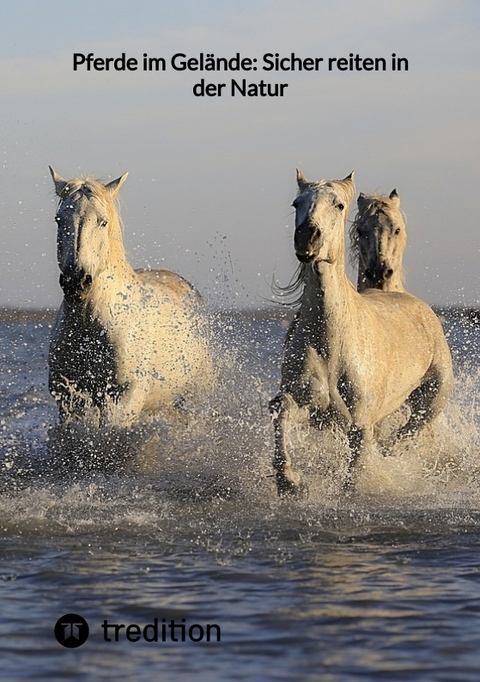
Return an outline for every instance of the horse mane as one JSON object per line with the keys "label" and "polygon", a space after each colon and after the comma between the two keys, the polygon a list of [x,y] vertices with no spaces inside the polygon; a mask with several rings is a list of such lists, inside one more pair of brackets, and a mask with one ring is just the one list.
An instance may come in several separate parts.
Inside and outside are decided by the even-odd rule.
{"label": "horse mane", "polygon": [[287,307],[295,307],[301,304],[303,296],[303,292],[306,279],[306,275],[309,264],[305,263],[299,263],[289,283],[284,287],[279,284],[275,279],[272,281],[271,288],[274,296],[284,299],[285,297],[296,296],[293,300],[284,300],[274,301],[279,305]]}
{"label": "horse mane", "polygon": [[406,217],[402,210],[392,204],[392,201],[388,195],[375,194],[363,195],[364,201],[364,205],[357,212],[354,219],[351,224],[348,233],[350,242],[349,257],[349,261],[352,267],[357,267],[359,263],[359,236],[358,229],[363,222],[380,212],[389,214],[395,222],[400,219],[405,225],[406,221]]}
{"label": "horse mane", "polygon": [[352,202],[354,197],[355,190],[353,182],[348,182],[345,180],[331,180],[329,181],[323,180],[316,184],[320,187],[325,187],[332,188],[342,196],[342,198],[349,207]]}

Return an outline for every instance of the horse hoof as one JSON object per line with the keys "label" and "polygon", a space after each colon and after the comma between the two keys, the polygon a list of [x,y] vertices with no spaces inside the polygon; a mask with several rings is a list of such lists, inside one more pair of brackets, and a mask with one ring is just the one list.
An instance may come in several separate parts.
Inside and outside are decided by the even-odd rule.
{"label": "horse hoof", "polygon": [[292,480],[282,476],[283,477],[277,477],[277,493],[280,498],[290,498],[303,499],[308,497],[308,489],[305,483],[298,478],[297,482],[292,481]]}
{"label": "horse hoof", "polygon": [[346,496],[349,496],[355,492],[356,485],[355,482],[354,477],[352,473],[349,473],[346,477],[345,479],[342,487],[344,492]]}
{"label": "horse hoof", "polygon": [[112,399],[115,404],[119,404],[118,403],[123,394],[127,391],[130,386],[130,382],[126,382],[120,385],[116,384],[117,385],[110,385],[107,389],[107,395]]}
{"label": "horse hoof", "polygon": [[174,404],[174,408],[179,410],[180,411],[185,412],[187,411],[185,398],[180,395],[175,399]]}

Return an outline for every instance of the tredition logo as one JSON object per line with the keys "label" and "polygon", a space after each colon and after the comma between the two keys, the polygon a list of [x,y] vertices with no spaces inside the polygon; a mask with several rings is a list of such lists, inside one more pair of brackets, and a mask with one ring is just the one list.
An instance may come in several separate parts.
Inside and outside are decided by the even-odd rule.
{"label": "tredition logo", "polygon": [[67,648],[77,648],[81,646],[87,641],[89,634],[89,627],[87,621],[79,615],[70,613],[65,615],[58,619],[55,625],[54,632],[57,641],[63,646]]}
{"label": "tredition logo", "polygon": [[[186,642],[197,643],[219,643],[223,640],[220,626],[215,623],[187,623],[185,618],[178,619],[157,618],[143,626],[135,623],[113,623],[105,619],[100,623],[95,624],[98,629],[95,634],[103,634],[103,642],[108,643],[116,643],[123,641],[135,643],[141,640],[148,643],[182,643]],[[58,643],[67,648],[78,648],[86,642],[89,636],[89,626],[86,620],[77,614],[69,613],[58,619],[54,628],[54,633]]]}

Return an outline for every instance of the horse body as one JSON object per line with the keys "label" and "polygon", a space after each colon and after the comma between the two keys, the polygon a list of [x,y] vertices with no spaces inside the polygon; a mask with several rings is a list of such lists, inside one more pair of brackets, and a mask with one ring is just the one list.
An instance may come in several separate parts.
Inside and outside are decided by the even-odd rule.
{"label": "horse body", "polygon": [[310,183],[298,173],[299,194],[294,202],[296,211],[295,252],[302,265],[304,289],[300,308],[287,334],[283,360],[280,393],[271,403],[275,433],[275,450],[274,463],[279,494],[296,492],[301,476],[293,470],[285,439],[285,428],[291,419],[309,419],[322,428],[337,421],[346,432],[350,446],[349,483],[358,459],[362,459],[373,443],[375,427],[407,401],[411,413],[407,423],[398,430],[397,438],[412,436],[437,416],[445,404],[453,384],[451,357],[439,320],[427,304],[410,294],[398,292],[386,293],[372,289],[359,294],[346,277],[344,235],[346,209],[353,195],[353,182],[351,176],[341,181]]}
{"label": "horse body", "polygon": [[389,196],[383,195],[368,195],[361,193],[357,200],[358,211],[353,223],[349,232],[351,245],[352,264],[358,263],[358,279],[357,290],[361,292],[370,288],[375,288],[384,291],[404,291],[403,278],[403,258],[407,238],[405,225],[400,207],[400,197],[394,188]]}
{"label": "horse body", "polygon": [[49,356],[49,387],[57,402],[62,421],[77,420],[125,427],[137,419],[170,413],[175,402],[193,397],[212,383],[212,368],[200,296],[186,280],[168,271],[135,271],[126,259],[118,216],[113,201],[126,176],[106,185],[92,179],[75,179],[68,183],[52,172],[60,202],[56,218],[58,225],[58,255],[64,299],[53,330]]}

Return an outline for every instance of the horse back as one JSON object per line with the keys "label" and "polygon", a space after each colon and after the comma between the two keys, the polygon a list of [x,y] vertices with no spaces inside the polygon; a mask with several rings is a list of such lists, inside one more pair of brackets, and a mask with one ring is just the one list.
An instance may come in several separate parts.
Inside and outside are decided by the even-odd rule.
{"label": "horse back", "polygon": [[179,275],[171,271],[165,270],[148,270],[140,269],[135,271],[137,275],[142,283],[151,285],[168,291],[181,299],[193,296],[198,303],[204,301],[198,291],[185,279]]}
{"label": "horse back", "polygon": [[373,345],[378,347],[383,346],[384,351],[389,347],[404,355],[405,365],[414,365],[417,361],[426,363],[432,371],[439,372],[450,381],[453,377],[451,354],[440,319],[427,303],[413,295],[405,292],[386,292],[370,289],[360,294],[363,304],[360,311],[364,316],[363,325],[368,325],[373,332]]}
{"label": "horse back", "polygon": [[406,331],[410,326],[414,327],[417,335],[429,337],[433,344],[438,343],[442,345],[447,345],[442,326],[438,317],[429,305],[424,301],[409,293],[396,291],[384,292],[374,289],[368,289],[360,293],[362,304],[359,308],[359,312],[362,317],[366,315],[372,317],[371,325],[376,325],[385,333],[393,337],[393,342],[397,344],[398,338],[394,338],[396,327],[400,332],[402,328]]}

